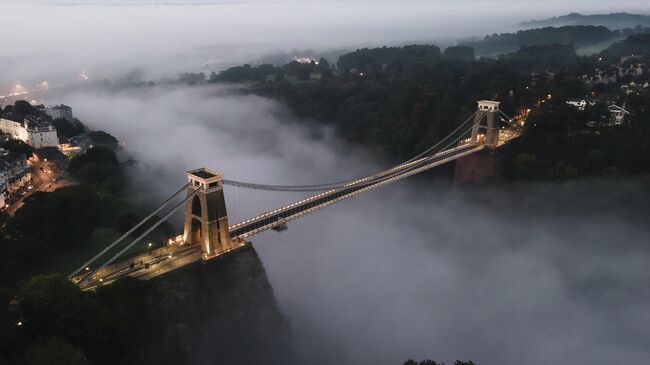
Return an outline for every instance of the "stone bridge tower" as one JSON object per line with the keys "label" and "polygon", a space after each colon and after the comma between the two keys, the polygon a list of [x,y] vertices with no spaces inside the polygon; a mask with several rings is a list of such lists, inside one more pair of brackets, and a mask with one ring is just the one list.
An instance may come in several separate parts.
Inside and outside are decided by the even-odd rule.
{"label": "stone bridge tower", "polygon": [[187,190],[187,195],[195,194],[186,202],[183,239],[185,244],[201,244],[204,254],[208,257],[216,255],[228,250],[233,249],[228,228],[228,219],[224,194],[221,179],[223,174],[207,168],[201,168],[187,172],[189,183]]}
{"label": "stone bridge tower", "polygon": [[498,146],[499,136],[499,125],[497,115],[499,111],[500,102],[486,100],[478,101],[478,109],[475,115],[474,126],[472,130],[471,139],[474,142],[479,143],[483,143],[487,146],[493,148]]}

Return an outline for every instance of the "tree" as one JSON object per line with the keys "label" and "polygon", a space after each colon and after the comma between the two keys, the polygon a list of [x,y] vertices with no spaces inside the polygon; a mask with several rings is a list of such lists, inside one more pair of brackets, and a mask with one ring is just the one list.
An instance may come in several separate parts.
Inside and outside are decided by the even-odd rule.
{"label": "tree", "polygon": [[328,60],[324,58],[320,58],[316,71],[320,73],[331,72],[331,66]]}
{"label": "tree", "polygon": [[88,362],[84,353],[77,349],[62,338],[58,337],[52,337],[37,343],[31,346],[26,350],[25,359],[28,365],[40,365],[44,364],[53,365],[86,365]]}
{"label": "tree", "polygon": [[19,293],[18,298],[20,314],[24,329],[29,337],[50,336],[61,336],[67,338],[80,339],[83,334],[84,295],[75,285],[62,274],[51,274],[32,277]]}
{"label": "tree", "polygon": [[19,100],[15,102],[14,107],[14,112],[21,115],[26,115],[31,113],[34,111],[34,107],[27,101],[23,100]]}
{"label": "tree", "polygon": [[102,165],[117,166],[119,163],[116,154],[110,149],[106,147],[94,147],[89,149],[81,155],[75,157],[70,161],[69,170],[73,174],[82,168],[88,165]]}
{"label": "tree", "polygon": [[24,204],[16,213],[7,226],[7,231],[15,238],[29,238],[41,240],[51,245],[63,248],[89,239],[92,235],[99,222],[101,208],[96,194],[92,189],[79,186],[69,186],[49,193],[43,192],[36,192],[24,200]]}
{"label": "tree", "polygon": [[32,147],[20,140],[12,139],[1,141],[0,146],[10,152],[23,155],[27,158],[31,157],[33,153]]}
{"label": "tree", "polygon": [[113,136],[103,131],[93,131],[88,133],[88,135],[91,139],[95,147],[107,147],[112,149],[116,149],[119,147],[119,143],[117,139]]}
{"label": "tree", "polygon": [[474,61],[475,59],[474,49],[472,47],[464,46],[456,46],[454,47],[448,47],[443,53],[443,57],[454,60],[461,61]]}
{"label": "tree", "polygon": [[67,139],[85,132],[87,128],[76,118],[72,121],[68,121],[67,119],[59,118],[53,120],[53,124],[57,131],[57,134],[60,140],[66,141]]}
{"label": "tree", "polygon": [[445,364],[441,363],[440,364],[434,361],[427,359],[420,361],[419,362],[411,359],[409,359],[403,364],[406,365],[443,365]]}
{"label": "tree", "polygon": [[71,175],[84,184],[92,185],[97,188],[103,188],[110,191],[118,191],[122,189],[124,180],[123,171],[114,151],[107,147],[100,146],[88,149],[84,154],[74,157],[71,161],[68,169]]}

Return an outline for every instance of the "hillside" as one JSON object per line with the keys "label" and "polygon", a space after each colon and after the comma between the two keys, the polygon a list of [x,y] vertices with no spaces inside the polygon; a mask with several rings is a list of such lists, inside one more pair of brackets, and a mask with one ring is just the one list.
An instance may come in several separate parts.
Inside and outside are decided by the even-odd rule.
{"label": "hillside", "polygon": [[633,28],[639,25],[644,26],[650,25],[650,15],[632,14],[623,12],[620,13],[584,15],[579,13],[573,13],[561,16],[538,20],[533,20],[520,23],[516,25],[523,28],[535,28],[551,26],[557,27],[560,26],[574,26],[579,25],[604,26],[610,29],[616,29]]}
{"label": "hillside", "polygon": [[548,45],[553,44],[572,45],[576,48],[592,45],[619,38],[620,38],[619,31],[612,31],[602,26],[584,26],[579,26],[548,27],[518,31],[515,33],[506,33],[489,35],[479,40],[460,41],[459,45],[471,47],[476,51],[477,55],[492,56],[501,54],[514,52],[524,46]]}

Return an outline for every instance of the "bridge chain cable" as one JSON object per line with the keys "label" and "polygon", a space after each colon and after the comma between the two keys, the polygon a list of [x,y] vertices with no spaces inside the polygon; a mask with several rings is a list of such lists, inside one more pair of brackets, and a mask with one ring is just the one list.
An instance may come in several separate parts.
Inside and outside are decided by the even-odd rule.
{"label": "bridge chain cable", "polygon": [[[335,189],[331,189],[320,194],[304,199],[300,201],[246,220],[228,227],[232,231],[244,225],[249,224],[270,215],[293,209],[297,205],[325,197],[334,195],[342,191],[351,190],[367,189],[375,185],[379,185],[384,184],[388,181],[393,180],[402,175],[407,174],[410,176],[415,171],[424,171],[423,166],[429,166],[433,167],[438,161],[447,159],[457,152],[458,149],[465,149],[469,146],[476,146],[476,144],[469,144],[456,147],[452,147],[465,137],[473,129],[475,124],[473,123],[459,134],[456,138],[445,145],[442,151],[428,157],[416,161],[401,169],[396,169],[389,172],[384,172],[382,176],[353,184],[349,184],[340,188]],[[483,118],[479,118],[478,123]]]}
{"label": "bridge chain cable", "polygon": [[[452,147],[462,140],[474,127],[475,123],[473,123],[469,127],[464,130],[453,140],[449,142],[440,149],[439,152],[420,160],[417,164],[413,164],[404,168],[368,182],[369,183],[365,185],[370,185],[387,180],[394,178],[394,177],[413,170],[420,168],[421,166],[429,164],[433,160],[438,159],[448,152],[452,152]],[[479,123],[481,118],[476,122]]]}
{"label": "bridge chain cable", "polygon": [[76,284],[80,286],[90,278],[98,272],[113,262],[128,250],[150,233],[161,224],[165,221],[181,207],[191,198],[195,195],[198,190],[197,188],[190,194],[180,202],[173,207],[165,216],[160,219],[128,245],[121,250],[97,268],[80,280],[80,281]]}
{"label": "bridge chain cable", "polygon": [[404,170],[397,172],[391,176],[372,182],[366,183],[348,188],[328,191],[292,204],[258,216],[236,224],[229,227],[230,232],[233,237],[245,238],[249,236],[271,228],[281,223],[285,223],[301,216],[320,209],[335,203],[349,198],[359,193],[370,190],[401,179],[405,178],[483,149],[486,146],[473,143],[456,147],[438,154],[434,157],[428,158],[426,163]]}
{"label": "bridge chain cable", "polygon": [[[243,182],[234,180],[222,179],[223,184],[235,187],[258,190],[274,191],[295,192],[323,191],[342,188],[354,184],[376,179],[407,167],[414,162],[424,156],[434,154],[442,150],[446,149],[451,145],[463,138],[456,138],[450,143],[443,145],[446,141],[455,136],[458,131],[468,124],[476,114],[475,112],[455,129],[433,146],[421,153],[402,163],[382,172],[362,178],[353,179],[329,183],[310,185],[275,185]],[[483,116],[470,125],[470,129],[483,118]]]}
{"label": "bridge chain cable", "polygon": [[151,213],[137,224],[105,248],[100,252],[87,261],[72,273],[68,275],[69,280],[70,279],[77,274],[83,270],[89,265],[107,252],[127,237],[146,222],[154,216],[159,212],[170,202],[179,194],[185,190],[190,183],[187,183],[174,193],[157,208]]}

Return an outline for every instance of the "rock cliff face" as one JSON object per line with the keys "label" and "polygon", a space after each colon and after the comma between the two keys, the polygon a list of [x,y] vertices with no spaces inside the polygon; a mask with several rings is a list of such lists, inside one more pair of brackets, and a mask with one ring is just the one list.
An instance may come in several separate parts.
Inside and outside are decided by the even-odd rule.
{"label": "rock cliff face", "polygon": [[164,306],[169,309],[170,317],[166,319],[167,329],[164,342],[151,347],[151,351],[157,352],[161,363],[220,364],[283,364],[294,363],[289,324],[279,309],[261,261],[253,247],[248,246],[231,255],[206,263],[199,263],[155,280],[155,284],[163,294]]}
{"label": "rock cliff face", "polygon": [[456,161],[454,177],[454,184],[480,183],[493,180],[498,177],[495,166],[493,152],[488,150],[484,150],[461,158]]}

